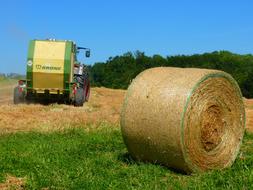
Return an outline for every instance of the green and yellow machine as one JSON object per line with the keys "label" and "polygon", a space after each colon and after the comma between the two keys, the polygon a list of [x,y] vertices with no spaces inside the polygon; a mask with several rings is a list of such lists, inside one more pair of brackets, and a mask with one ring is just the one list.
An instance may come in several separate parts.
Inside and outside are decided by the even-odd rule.
{"label": "green and yellow machine", "polygon": [[50,102],[71,103],[77,106],[81,106],[89,99],[90,85],[87,67],[79,62],[77,59],[77,55],[80,50],[84,50],[86,57],[90,57],[90,49],[88,48],[79,47],[72,41],[62,41],[51,39],[49,40],[31,40],[29,46],[27,64],[26,80],[20,80],[14,90],[14,104],[32,101],[45,102]]}

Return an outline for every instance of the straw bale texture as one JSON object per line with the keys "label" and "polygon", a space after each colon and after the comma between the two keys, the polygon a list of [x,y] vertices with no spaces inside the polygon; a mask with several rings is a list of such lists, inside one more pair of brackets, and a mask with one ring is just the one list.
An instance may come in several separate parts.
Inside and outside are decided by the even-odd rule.
{"label": "straw bale texture", "polygon": [[245,112],[241,92],[235,80],[228,74],[222,71],[190,68],[184,69],[180,68],[158,67],[159,68],[148,69],[137,76],[129,87],[123,105],[121,115],[121,128],[124,141],[132,157],[138,160],[147,161],[158,163],[189,173],[209,170],[214,169],[222,169],[231,166],[237,156],[243,137],[245,125]]}

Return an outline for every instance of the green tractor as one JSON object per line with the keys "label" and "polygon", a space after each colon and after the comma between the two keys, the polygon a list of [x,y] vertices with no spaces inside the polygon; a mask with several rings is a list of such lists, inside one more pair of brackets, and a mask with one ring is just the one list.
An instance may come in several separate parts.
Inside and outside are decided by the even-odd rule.
{"label": "green tractor", "polygon": [[72,104],[76,106],[83,106],[84,102],[88,101],[90,92],[90,85],[87,67],[79,62],[77,59],[77,55],[80,50],[84,50],[86,57],[90,57],[90,49],[76,46],[76,44],[72,41],[62,41],[51,39],[49,40],[31,40],[29,46],[27,65],[26,80],[19,80],[18,86],[14,88],[14,104],[29,102],[54,102]]}

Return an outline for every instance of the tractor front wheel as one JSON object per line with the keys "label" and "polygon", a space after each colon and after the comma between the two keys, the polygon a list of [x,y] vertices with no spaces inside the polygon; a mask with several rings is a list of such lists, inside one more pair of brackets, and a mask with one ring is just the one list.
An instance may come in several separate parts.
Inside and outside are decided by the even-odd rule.
{"label": "tractor front wheel", "polygon": [[20,91],[19,87],[15,87],[14,90],[14,97],[13,101],[14,99],[14,104],[18,104],[26,102],[25,101],[25,97],[23,92],[21,91]]}

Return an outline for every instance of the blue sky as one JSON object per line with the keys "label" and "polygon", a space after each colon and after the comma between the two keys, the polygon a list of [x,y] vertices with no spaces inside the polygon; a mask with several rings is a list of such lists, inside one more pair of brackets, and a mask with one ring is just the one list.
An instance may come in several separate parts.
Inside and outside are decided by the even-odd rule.
{"label": "blue sky", "polygon": [[74,40],[78,45],[83,46],[90,47],[92,51],[92,57],[88,59],[82,59],[88,64],[93,64],[100,61],[105,61],[111,56],[122,54],[128,51],[133,51],[137,50],[144,51],[147,55],[160,54],[164,56],[171,55],[210,52],[217,50],[227,50],[237,53],[244,54],[253,53],[253,1],[249,0],[133,0],[85,0],[81,1],[53,0],[45,0],[41,1],[37,0],[30,1],[22,0],[10,0],[1,2],[0,13],[0,72],[12,72],[25,73],[25,66],[27,53],[28,43],[30,39],[43,39],[50,38]]}

